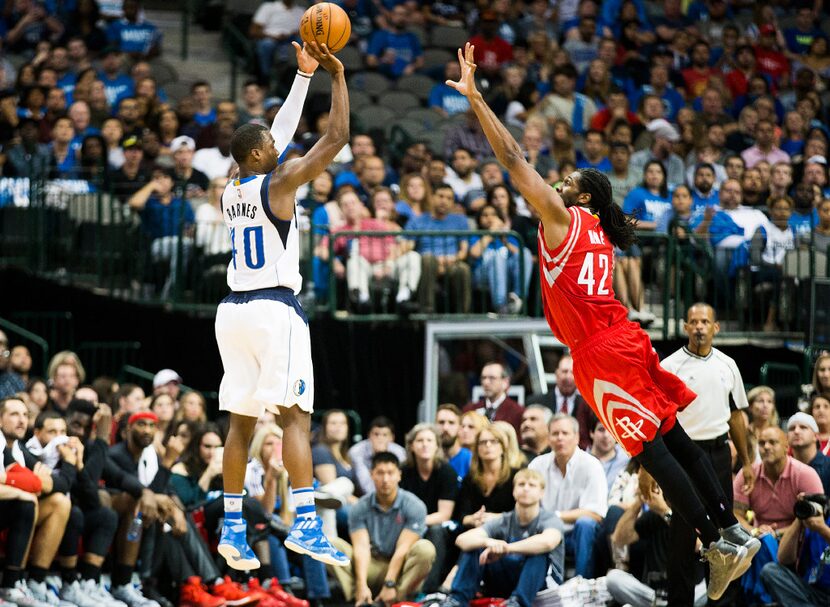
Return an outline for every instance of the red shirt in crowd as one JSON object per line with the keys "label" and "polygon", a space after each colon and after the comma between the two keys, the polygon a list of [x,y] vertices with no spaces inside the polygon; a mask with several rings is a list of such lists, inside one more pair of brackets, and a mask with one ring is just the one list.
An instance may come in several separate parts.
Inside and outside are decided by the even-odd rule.
{"label": "red shirt in crowd", "polygon": [[713,68],[707,68],[702,70],[692,67],[684,69],[681,73],[683,77],[688,99],[694,99],[701,96],[709,84],[711,79],[716,77],[717,71]]}
{"label": "red shirt in crowd", "polygon": [[786,75],[790,69],[789,62],[783,53],[773,50],[767,50],[756,46],[755,50],[757,69],[760,73],[767,75],[771,78],[776,85],[780,82],[782,77]]}
{"label": "red shirt in crowd", "polygon": [[469,42],[475,46],[474,55],[474,60],[479,67],[487,71],[491,71],[499,69],[504,64],[513,60],[513,55],[512,46],[506,41],[500,37],[496,36],[490,40],[486,40],[482,35],[476,35],[471,38]]}

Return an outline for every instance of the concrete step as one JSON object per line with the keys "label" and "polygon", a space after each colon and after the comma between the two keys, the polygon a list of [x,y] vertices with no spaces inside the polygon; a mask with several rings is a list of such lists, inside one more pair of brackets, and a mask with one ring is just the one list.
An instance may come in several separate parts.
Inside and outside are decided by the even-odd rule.
{"label": "concrete step", "polygon": [[207,32],[199,25],[191,23],[189,28],[187,58],[183,60],[181,55],[182,29],[182,14],[179,8],[166,10],[158,7],[158,2],[146,8],[146,18],[163,32],[163,51],[162,58],[172,66],[178,73],[181,82],[192,82],[203,79],[211,82],[216,99],[230,97],[230,63],[222,47],[220,32]]}

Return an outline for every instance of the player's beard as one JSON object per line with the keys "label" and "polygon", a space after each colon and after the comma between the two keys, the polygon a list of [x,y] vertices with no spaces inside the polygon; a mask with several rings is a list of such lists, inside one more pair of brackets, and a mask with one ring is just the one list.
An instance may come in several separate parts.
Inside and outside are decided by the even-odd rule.
{"label": "player's beard", "polygon": [[578,205],[577,199],[578,193],[564,192],[560,191],[559,193],[564,203],[566,208]]}

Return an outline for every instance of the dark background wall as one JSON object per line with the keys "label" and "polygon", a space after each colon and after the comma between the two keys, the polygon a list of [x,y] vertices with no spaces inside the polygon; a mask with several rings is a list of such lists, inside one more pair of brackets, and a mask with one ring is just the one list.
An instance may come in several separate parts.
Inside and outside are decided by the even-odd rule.
{"label": "dark background wall", "polygon": [[[20,271],[2,270],[0,274],[0,317],[6,318],[25,310],[68,310],[73,314],[75,342],[133,340],[142,343],[135,365],[153,372],[168,366],[180,373],[188,385],[203,391],[217,391],[223,371],[214,336],[212,317],[135,304],[97,295],[85,290],[44,280]],[[401,430],[410,427],[416,420],[417,406],[422,397],[423,367],[423,326],[416,323],[378,323],[346,322],[319,318],[312,321],[312,338],[316,392],[316,409],[343,407],[358,410],[366,424],[374,415],[387,414]],[[757,383],[759,368],[764,361],[801,363],[801,355],[787,350],[741,346],[722,348],[737,360],[746,382]],[[662,357],[682,346],[681,340],[654,343]],[[404,440],[401,431],[397,440]]]}

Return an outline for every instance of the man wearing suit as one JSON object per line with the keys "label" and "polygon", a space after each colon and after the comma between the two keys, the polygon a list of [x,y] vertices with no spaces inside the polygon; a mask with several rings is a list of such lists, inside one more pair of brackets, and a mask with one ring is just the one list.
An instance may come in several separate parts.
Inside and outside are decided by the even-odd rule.
{"label": "man wearing suit", "polygon": [[464,407],[463,412],[476,411],[484,415],[491,421],[505,421],[512,424],[519,436],[522,419],[523,407],[514,400],[508,397],[507,392],[509,385],[509,376],[506,369],[501,363],[491,362],[484,365],[480,378],[482,388],[484,392],[484,399],[469,403]]}
{"label": "man wearing suit", "polygon": [[554,414],[562,413],[574,417],[579,425],[579,448],[584,450],[591,446],[590,433],[595,423],[595,416],[584,399],[577,391],[573,371],[573,361],[570,354],[564,353],[560,359],[555,371],[556,385],[545,394],[537,394],[529,396],[526,404],[541,404],[551,409]]}

